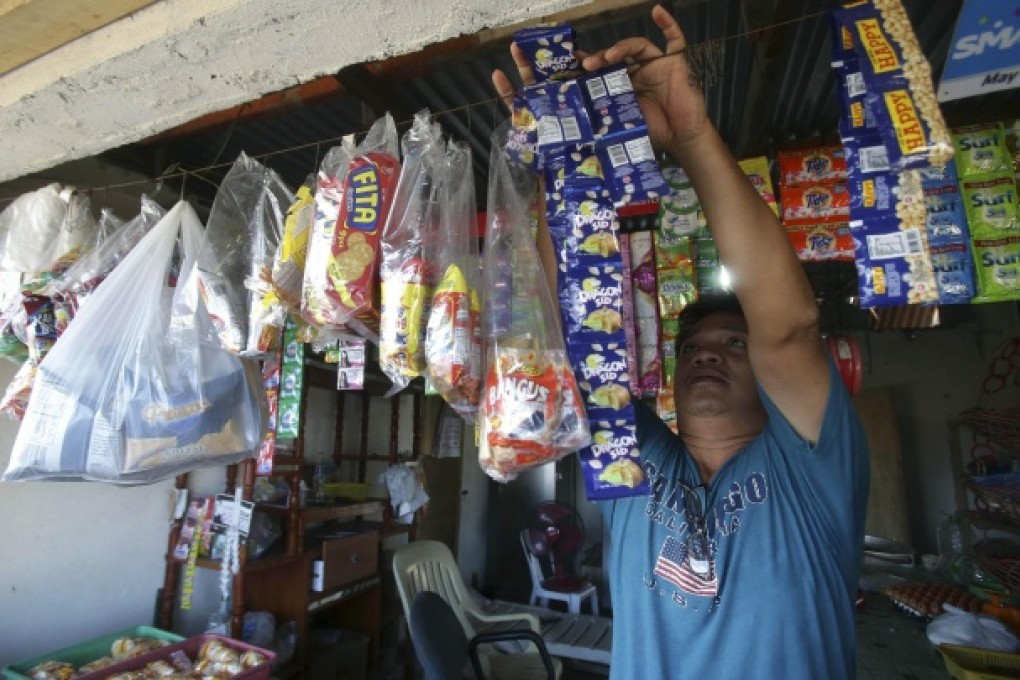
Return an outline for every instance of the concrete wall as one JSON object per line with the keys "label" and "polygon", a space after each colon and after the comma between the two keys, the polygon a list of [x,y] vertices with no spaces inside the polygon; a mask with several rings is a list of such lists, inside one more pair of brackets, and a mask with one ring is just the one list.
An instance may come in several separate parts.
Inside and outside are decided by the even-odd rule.
{"label": "concrete wall", "polygon": [[339,70],[346,65],[411,52],[440,41],[492,27],[500,27],[586,3],[582,0],[536,0],[526,3],[509,3],[498,0],[348,0],[328,3],[317,0],[164,0],[81,38],[0,77],[0,182],[132,142],[188,121]]}

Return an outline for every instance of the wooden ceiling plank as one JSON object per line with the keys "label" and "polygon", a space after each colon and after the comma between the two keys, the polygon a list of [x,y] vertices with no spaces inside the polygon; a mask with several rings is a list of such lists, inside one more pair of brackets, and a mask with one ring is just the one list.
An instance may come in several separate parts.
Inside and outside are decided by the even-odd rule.
{"label": "wooden ceiling plank", "polygon": [[7,73],[63,45],[152,4],[158,0],[105,0],[98,2],[91,0],[0,0],[0,75]]}

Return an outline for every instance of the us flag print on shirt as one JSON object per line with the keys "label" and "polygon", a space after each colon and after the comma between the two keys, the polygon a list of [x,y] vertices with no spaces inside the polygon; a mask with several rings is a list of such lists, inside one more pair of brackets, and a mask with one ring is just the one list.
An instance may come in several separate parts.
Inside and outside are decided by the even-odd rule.
{"label": "us flag print on shirt", "polygon": [[709,564],[709,571],[707,577],[700,576],[691,569],[688,558],[688,549],[684,543],[670,535],[663,545],[653,570],[654,574],[667,580],[689,594],[701,596],[715,596],[718,591],[718,581],[716,576],[714,559]]}

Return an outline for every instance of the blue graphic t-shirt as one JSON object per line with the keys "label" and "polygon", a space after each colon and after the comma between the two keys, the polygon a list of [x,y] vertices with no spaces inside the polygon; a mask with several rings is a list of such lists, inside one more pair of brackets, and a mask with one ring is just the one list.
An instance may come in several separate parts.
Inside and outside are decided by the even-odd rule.
{"label": "blue graphic t-shirt", "polygon": [[612,545],[608,567],[613,604],[612,679],[738,678],[849,679],[855,676],[854,602],[862,548],[869,479],[869,467],[865,435],[836,369],[830,362],[831,386],[819,440],[814,446],[802,439],[760,389],[768,415],[767,427],[745,450],[728,460],[707,487],[681,441],[643,404],[637,405],[639,446],[652,495],[605,502],[603,512],[610,529]]}

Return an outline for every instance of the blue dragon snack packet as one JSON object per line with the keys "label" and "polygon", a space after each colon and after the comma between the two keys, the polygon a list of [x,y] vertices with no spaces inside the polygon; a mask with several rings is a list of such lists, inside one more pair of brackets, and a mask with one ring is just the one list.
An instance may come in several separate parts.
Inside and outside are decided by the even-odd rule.
{"label": "blue dragon snack packet", "polygon": [[579,82],[590,106],[591,123],[596,137],[602,137],[635,129],[647,129],[640,107],[625,65],[621,65],[580,78]]}
{"label": "blue dragon snack packet", "polygon": [[578,384],[584,397],[586,409],[591,419],[615,419],[623,417],[625,409],[631,406],[631,384],[627,360],[627,351],[623,343],[595,343],[589,346],[578,345],[571,347],[568,351]]}
{"label": "blue dragon snack packet", "polygon": [[527,28],[514,32],[513,37],[515,43],[524,53],[532,68],[536,82],[540,83],[551,80],[562,80],[574,78],[583,73],[574,52],[575,36],[573,28],[568,23]]}
{"label": "blue dragon snack packet", "polygon": [[607,500],[628,496],[647,495],[649,488],[647,478],[641,465],[634,422],[633,418],[629,419],[591,421],[593,444],[578,452],[584,473],[587,496],[592,501]]}
{"label": "blue dragon snack packet", "polygon": [[578,82],[573,80],[564,82],[552,82],[535,85],[524,90],[524,95],[529,109],[537,122],[537,149],[539,153],[548,154],[556,152],[566,146],[593,142],[594,138],[585,103]]}
{"label": "blue dragon snack packet", "polygon": [[598,190],[573,189],[568,187],[564,199],[564,218],[561,262],[583,266],[621,263],[618,235],[619,225],[616,212],[611,201]]}
{"label": "blue dragon snack packet", "polygon": [[939,304],[968,304],[976,294],[972,255],[967,241],[961,242],[930,246],[930,255],[937,282]]}
{"label": "blue dragon snack packet", "polygon": [[510,159],[525,166],[532,170],[537,170],[541,168],[541,157],[538,153],[538,122],[528,107],[526,99],[521,92],[514,97],[511,119],[512,124],[507,133],[506,152]]}
{"label": "blue dragon snack packet", "polygon": [[565,337],[571,338],[571,342],[607,343],[624,341],[622,305],[622,267],[612,265],[581,267],[567,265],[567,276],[561,277],[559,294]]}
{"label": "blue dragon snack packet", "polygon": [[607,186],[616,206],[658,198],[669,194],[670,189],[658,165],[650,139],[645,131],[639,128],[604,138],[596,144],[596,152],[601,163]]}
{"label": "blue dragon snack packet", "polygon": [[543,171],[547,204],[553,201],[561,201],[567,187],[589,190],[600,188],[603,183],[602,168],[591,144],[565,146],[551,154],[547,154],[543,160]]}

